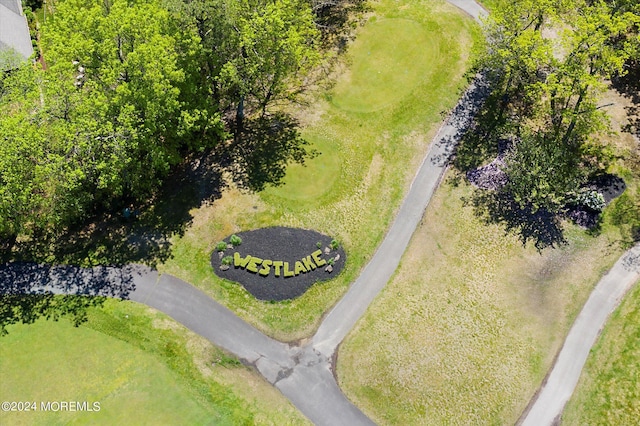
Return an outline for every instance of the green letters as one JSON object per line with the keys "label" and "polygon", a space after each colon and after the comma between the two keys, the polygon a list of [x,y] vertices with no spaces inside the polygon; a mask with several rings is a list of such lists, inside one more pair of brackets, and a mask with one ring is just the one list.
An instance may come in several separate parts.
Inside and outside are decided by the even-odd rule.
{"label": "green letters", "polygon": [[289,262],[284,262],[284,271],[283,273],[285,278],[292,277],[295,275],[294,272],[289,270]]}
{"label": "green letters", "polygon": [[312,257],[318,267],[322,266],[326,264],[326,260],[325,260],[321,258],[322,252],[321,250],[317,250],[311,254]]}
{"label": "green letters", "polygon": [[326,260],[322,258],[323,253],[322,250],[315,250],[312,254],[302,258],[294,263],[294,270],[289,269],[291,263],[278,260],[263,259],[250,255],[243,258],[238,252],[234,252],[233,261],[235,268],[242,268],[253,273],[257,273],[266,278],[271,272],[271,267],[273,267],[275,277],[283,276],[286,278],[297,276],[303,273],[310,272],[322,266],[328,264]]}
{"label": "green letters", "polygon": [[316,269],[316,265],[312,262],[311,257],[310,255],[303,258],[302,257],[302,261],[307,271],[315,270]]}
{"label": "green letters", "polygon": [[278,277],[280,276],[280,272],[281,268],[282,267],[284,262],[282,261],[274,261],[273,264],[275,271],[275,276]]}
{"label": "green letters", "polygon": [[262,264],[262,268],[260,269],[258,273],[262,276],[268,276],[270,272],[270,267],[274,262],[271,260],[263,260]]}
{"label": "green letters", "polygon": [[252,257],[253,256],[249,255],[246,258],[242,259],[239,253],[235,251],[234,256],[234,266],[236,267],[245,268]]}
{"label": "green letters", "polygon": [[302,262],[298,261],[296,261],[295,264],[294,272],[296,276],[300,274],[301,273],[306,273],[307,271],[303,265]]}
{"label": "green letters", "polygon": [[255,257],[251,257],[250,261],[249,262],[246,267],[247,270],[251,272],[256,273],[258,272],[257,266],[261,264],[263,260],[259,258]]}

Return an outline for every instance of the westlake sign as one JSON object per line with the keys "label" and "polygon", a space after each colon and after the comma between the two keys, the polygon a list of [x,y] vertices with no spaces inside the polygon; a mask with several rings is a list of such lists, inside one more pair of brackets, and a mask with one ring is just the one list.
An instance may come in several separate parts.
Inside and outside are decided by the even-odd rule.
{"label": "westlake sign", "polygon": [[[215,274],[222,278],[240,283],[255,297],[261,300],[280,301],[298,297],[317,282],[331,279],[339,274],[346,260],[345,252],[333,238],[314,231],[295,228],[275,227],[241,232],[224,239],[211,256],[211,263]],[[237,244],[230,244],[233,240]]]}
{"label": "westlake sign", "polygon": [[[326,260],[322,258],[322,250],[318,250],[296,262],[293,270],[290,270],[290,265],[288,261],[263,259],[249,255],[244,258],[237,252],[234,253],[234,267],[243,268],[250,272],[257,273],[262,276],[268,276],[271,272],[272,266],[275,277],[280,277],[282,272],[282,277],[287,278],[297,276],[301,273],[306,273],[314,270],[327,264]],[[259,270],[257,266],[261,266]]]}

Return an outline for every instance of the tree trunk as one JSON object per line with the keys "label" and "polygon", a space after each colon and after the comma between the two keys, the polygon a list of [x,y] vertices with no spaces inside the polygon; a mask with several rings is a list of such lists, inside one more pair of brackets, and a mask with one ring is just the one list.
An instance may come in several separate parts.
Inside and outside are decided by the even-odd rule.
{"label": "tree trunk", "polygon": [[236,144],[240,143],[242,139],[242,135],[244,124],[244,96],[242,96],[238,104],[236,111],[235,123],[234,136],[234,141]]}

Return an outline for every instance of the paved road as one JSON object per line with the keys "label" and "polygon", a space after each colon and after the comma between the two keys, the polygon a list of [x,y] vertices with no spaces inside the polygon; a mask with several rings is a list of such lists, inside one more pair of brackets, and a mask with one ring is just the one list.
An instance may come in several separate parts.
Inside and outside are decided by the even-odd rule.
{"label": "paved road", "polygon": [[336,348],[366,310],[369,305],[386,284],[396,269],[405,250],[446,168],[450,156],[459,140],[460,134],[467,126],[487,93],[487,88],[482,78],[478,77],[470,86],[457,105],[449,119],[439,129],[400,209],[385,238],[370,261],[342,299],[337,303],[324,320],[312,340],[313,347],[330,358]]}
{"label": "paved road", "polygon": [[572,395],[584,365],[592,347],[595,343],[610,314],[618,307],[623,297],[628,291],[640,278],[640,244],[627,252],[618,260],[614,266],[598,283],[574,323],[552,369],[533,404],[521,420],[522,426],[542,426],[553,425],[561,415],[565,405]]}
{"label": "paved road", "polygon": [[475,1],[471,0],[445,0],[461,9],[473,17],[476,21],[481,22],[481,19],[487,16],[488,14],[487,10]]}

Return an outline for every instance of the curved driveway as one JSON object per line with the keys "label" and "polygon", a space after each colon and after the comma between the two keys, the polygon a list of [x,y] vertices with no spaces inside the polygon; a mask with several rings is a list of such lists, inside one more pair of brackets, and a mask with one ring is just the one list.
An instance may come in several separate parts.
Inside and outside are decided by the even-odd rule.
{"label": "curved driveway", "polygon": [[521,419],[521,425],[526,426],[544,426],[557,424],[565,405],[572,395],[592,346],[594,345],[609,316],[619,305],[623,297],[640,278],[640,243],[622,256],[608,273],[599,281],[574,323],[570,331],[551,371],[547,377],[533,403]]}

